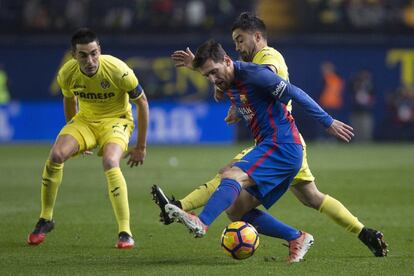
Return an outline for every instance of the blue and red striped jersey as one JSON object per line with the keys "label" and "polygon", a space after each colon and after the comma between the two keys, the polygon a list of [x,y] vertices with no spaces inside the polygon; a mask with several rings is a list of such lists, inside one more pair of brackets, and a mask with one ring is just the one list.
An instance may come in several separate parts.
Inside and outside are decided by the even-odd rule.
{"label": "blue and red striped jersey", "polygon": [[287,103],[291,99],[296,102],[301,106],[313,117],[326,127],[328,127],[332,124],[333,120],[328,114],[301,89],[287,82],[275,74],[268,66],[235,61],[234,66],[235,78],[230,88],[226,92],[231,101],[236,107],[240,117],[244,119],[252,134],[257,143],[269,138],[275,143],[290,143],[301,144],[298,131],[294,119],[286,107]]}

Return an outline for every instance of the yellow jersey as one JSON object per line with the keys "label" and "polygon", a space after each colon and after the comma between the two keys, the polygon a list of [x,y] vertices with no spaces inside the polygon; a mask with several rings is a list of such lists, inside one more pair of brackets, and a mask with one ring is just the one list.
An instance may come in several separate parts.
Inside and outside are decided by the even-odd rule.
{"label": "yellow jersey", "polygon": [[[60,69],[57,77],[57,81],[65,97],[77,97],[79,105],[79,111],[77,116],[81,116],[87,120],[97,120],[105,118],[117,118],[122,117],[133,120],[130,102],[129,104],[130,95],[127,93],[134,90],[138,85],[138,81],[132,69],[127,66],[124,62],[110,55],[101,55],[99,58],[99,67],[95,75],[90,77],[81,72],[78,62],[74,59],[69,60]],[[143,95],[142,90],[136,94],[131,96],[137,99]]]}
{"label": "yellow jersey", "polygon": [[[282,78],[288,81],[289,81],[289,79],[288,68],[284,59],[280,52],[279,52],[275,49],[271,47],[266,46],[258,52],[257,52],[252,61],[254,63],[258,64],[271,65],[276,68],[277,72],[278,75]],[[290,113],[292,109],[292,105],[290,100],[287,105],[287,109]]]}
{"label": "yellow jersey", "polygon": [[282,78],[288,81],[289,79],[288,73],[288,69],[284,59],[280,52],[279,53],[276,49],[267,46],[260,50],[254,57],[252,62],[258,64],[262,64],[271,65],[275,67],[277,71],[277,74]]}

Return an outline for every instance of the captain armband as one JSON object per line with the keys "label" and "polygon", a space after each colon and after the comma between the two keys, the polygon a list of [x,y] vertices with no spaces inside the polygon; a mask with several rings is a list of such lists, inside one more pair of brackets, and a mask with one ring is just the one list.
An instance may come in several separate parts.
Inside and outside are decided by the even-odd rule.
{"label": "captain armband", "polygon": [[136,88],[128,92],[128,93],[130,100],[135,100],[139,98],[140,98],[143,93],[143,89],[139,83]]}

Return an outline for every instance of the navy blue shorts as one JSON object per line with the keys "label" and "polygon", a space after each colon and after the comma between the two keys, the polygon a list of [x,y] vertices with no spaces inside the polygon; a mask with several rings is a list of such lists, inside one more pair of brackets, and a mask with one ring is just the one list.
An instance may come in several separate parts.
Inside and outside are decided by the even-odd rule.
{"label": "navy blue shorts", "polygon": [[247,188],[246,190],[260,201],[264,207],[269,208],[286,192],[290,184],[300,169],[302,164],[302,145],[298,144],[276,144],[271,141],[265,140],[255,147],[240,160],[234,163],[234,165],[247,173],[256,185]]}

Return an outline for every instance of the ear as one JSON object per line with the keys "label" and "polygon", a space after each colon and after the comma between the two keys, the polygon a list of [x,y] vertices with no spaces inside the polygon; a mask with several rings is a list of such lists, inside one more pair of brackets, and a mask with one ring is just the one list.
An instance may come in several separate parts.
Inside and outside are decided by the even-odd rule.
{"label": "ear", "polygon": [[258,42],[262,39],[262,36],[260,32],[255,32],[254,37],[255,41]]}
{"label": "ear", "polygon": [[231,58],[227,55],[225,55],[224,58],[224,62],[226,66],[230,66],[231,64]]}

